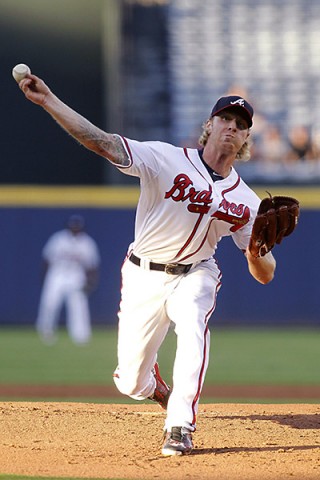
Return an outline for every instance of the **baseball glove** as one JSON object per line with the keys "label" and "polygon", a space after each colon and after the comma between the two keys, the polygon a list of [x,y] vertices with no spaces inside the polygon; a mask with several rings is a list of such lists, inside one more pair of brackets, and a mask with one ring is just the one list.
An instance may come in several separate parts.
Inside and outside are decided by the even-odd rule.
{"label": "baseball glove", "polygon": [[260,204],[253,226],[249,246],[250,253],[255,257],[262,257],[272,249],[276,244],[280,244],[283,238],[291,234],[294,230],[298,222],[299,212],[299,203],[295,198],[284,196],[276,196],[272,197],[269,193],[269,197],[263,199]]}

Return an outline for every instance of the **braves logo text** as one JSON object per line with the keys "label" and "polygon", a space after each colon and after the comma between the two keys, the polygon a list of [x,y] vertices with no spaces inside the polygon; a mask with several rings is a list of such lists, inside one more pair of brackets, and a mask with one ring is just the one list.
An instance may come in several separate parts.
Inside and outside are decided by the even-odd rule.
{"label": "braves logo text", "polygon": [[[233,225],[230,229],[233,233],[239,229],[243,226],[249,221],[250,217],[250,211],[249,207],[242,204],[235,204],[234,202],[230,202],[225,199],[224,194],[226,192],[222,192],[223,198],[219,205],[218,210],[211,216],[219,219],[217,220],[222,220],[227,222]],[[219,210],[220,208],[224,211]]]}
{"label": "braves logo text", "polygon": [[190,212],[195,213],[208,213],[210,206],[212,202],[212,190],[197,190],[193,187],[193,183],[191,179],[185,174],[180,174],[175,177],[173,185],[171,189],[165,193],[165,199],[171,198],[176,202],[189,200],[190,203],[187,208]]}

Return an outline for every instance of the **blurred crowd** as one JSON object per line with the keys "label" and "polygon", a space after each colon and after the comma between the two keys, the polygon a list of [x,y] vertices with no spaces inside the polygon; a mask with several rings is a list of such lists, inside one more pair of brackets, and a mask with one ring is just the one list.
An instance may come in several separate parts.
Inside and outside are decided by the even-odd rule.
{"label": "blurred crowd", "polygon": [[251,135],[252,139],[251,156],[250,165],[244,165],[240,166],[241,173],[245,175],[248,180],[268,180],[307,183],[319,182],[320,178],[320,126],[312,126],[297,122],[293,124],[280,123],[272,122],[262,115],[261,113],[257,112]]}
{"label": "blurred crowd", "polygon": [[251,160],[258,162],[262,162],[270,165],[281,163],[285,165],[289,165],[301,161],[318,161],[320,158],[320,128],[316,129],[312,129],[305,125],[299,123],[283,128],[279,125],[275,123],[271,123],[258,114],[258,121],[254,123],[254,128],[252,132],[253,145],[251,151]]}

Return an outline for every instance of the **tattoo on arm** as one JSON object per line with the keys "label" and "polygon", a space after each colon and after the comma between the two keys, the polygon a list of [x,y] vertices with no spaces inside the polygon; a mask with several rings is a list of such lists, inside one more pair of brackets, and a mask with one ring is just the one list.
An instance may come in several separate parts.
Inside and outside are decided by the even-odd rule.
{"label": "tattoo on arm", "polygon": [[46,111],[53,117],[59,125],[77,141],[86,148],[120,166],[130,166],[130,160],[121,140],[117,135],[108,133],[96,126],[80,114],[64,103],[57,97],[53,94],[47,95],[47,100],[43,106]]}
{"label": "tattoo on arm", "polygon": [[106,158],[116,165],[126,166],[130,166],[130,160],[122,143],[120,138],[114,134],[107,133],[95,126],[83,117],[81,117],[80,124],[75,126],[75,128],[68,132],[83,145],[97,154]]}

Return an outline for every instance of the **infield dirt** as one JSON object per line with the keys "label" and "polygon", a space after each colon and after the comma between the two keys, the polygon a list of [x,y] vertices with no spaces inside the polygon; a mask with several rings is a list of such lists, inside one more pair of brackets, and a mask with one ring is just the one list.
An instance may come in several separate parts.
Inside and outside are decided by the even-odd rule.
{"label": "infield dirt", "polygon": [[228,404],[210,404],[200,405],[198,417],[198,428],[194,435],[195,450],[190,456],[165,458],[161,455],[162,431],[165,414],[156,404],[113,405],[81,403],[27,402],[0,402],[0,474],[66,477],[177,480],[216,480],[282,480],[286,479],[315,480],[320,478],[320,406],[312,404],[268,405]]}

